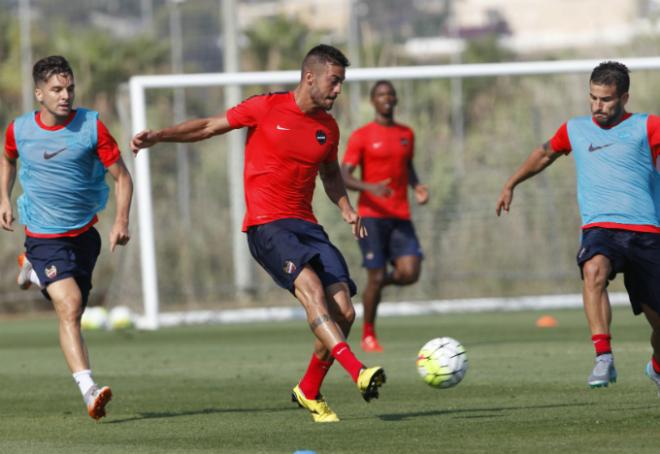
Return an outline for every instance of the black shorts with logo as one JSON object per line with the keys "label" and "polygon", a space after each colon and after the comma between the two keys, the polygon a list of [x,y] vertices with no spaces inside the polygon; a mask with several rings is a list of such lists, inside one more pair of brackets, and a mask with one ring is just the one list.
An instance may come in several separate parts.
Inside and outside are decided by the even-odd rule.
{"label": "black shorts with logo", "polygon": [[294,281],[302,270],[305,264],[309,263],[319,277],[324,287],[340,282],[344,282],[348,284],[351,296],[356,294],[357,289],[349,274],[348,267],[341,253],[330,241],[322,226],[311,222],[297,219],[281,219],[269,223],[249,227],[247,232],[249,248],[252,255],[280,287],[287,289],[294,293]]}
{"label": "black shorts with logo", "polygon": [[363,267],[370,269],[386,268],[387,263],[392,263],[398,258],[404,256],[415,256],[423,258],[422,250],[413,225],[412,221],[392,218],[378,218],[364,217],[362,221],[367,230],[367,236],[358,240],[363,258]]}
{"label": "black shorts with logo", "polygon": [[92,227],[78,236],[72,237],[44,238],[26,237],[25,243],[26,255],[37,275],[42,286],[44,295],[48,298],[47,287],[52,283],[70,277],[75,279],[81,291],[83,303],[83,308],[87,303],[89,293],[92,287],[92,275],[101,247],[101,240],[98,231]]}
{"label": "black shorts with logo", "polygon": [[646,304],[660,314],[660,234],[594,227],[583,231],[581,246],[577,256],[577,262],[581,269],[584,263],[596,255],[600,254],[606,256],[612,264],[612,272],[608,279],[612,280],[619,273],[624,273],[624,283],[627,290],[634,314],[642,313],[641,305]]}

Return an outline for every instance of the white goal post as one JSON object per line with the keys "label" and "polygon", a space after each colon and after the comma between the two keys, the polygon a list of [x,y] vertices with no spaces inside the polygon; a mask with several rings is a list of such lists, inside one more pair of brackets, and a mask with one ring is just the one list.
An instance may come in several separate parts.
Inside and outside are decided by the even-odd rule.
{"label": "white goal post", "polygon": [[[356,68],[347,70],[347,82],[372,81],[382,79],[399,80],[422,79],[440,79],[506,76],[545,75],[589,72],[604,59],[592,60],[573,60],[449,65],[388,67],[380,68]],[[140,250],[144,312],[137,321],[138,328],[156,330],[159,326],[177,324],[176,319],[162,317],[159,310],[158,279],[155,248],[149,157],[149,150],[144,150],[136,157],[135,164],[136,193],[140,241]],[[282,71],[223,73],[135,76],[130,79],[130,94],[133,134],[148,128],[144,93],[149,89],[232,86],[268,84],[296,84],[301,76],[298,70]],[[660,70],[660,57],[622,58],[613,59],[624,63],[632,70]],[[231,231],[234,236],[240,235],[241,218],[234,218]],[[235,250],[237,242],[245,239],[237,238],[233,240]],[[214,319],[207,312],[204,319]],[[186,322],[182,315],[179,322]],[[429,302],[430,307],[435,302]]]}

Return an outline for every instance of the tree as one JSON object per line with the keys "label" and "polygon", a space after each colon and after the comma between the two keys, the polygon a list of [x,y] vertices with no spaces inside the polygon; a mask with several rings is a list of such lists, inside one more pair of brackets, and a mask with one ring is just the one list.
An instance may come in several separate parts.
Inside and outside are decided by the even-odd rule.
{"label": "tree", "polygon": [[244,32],[249,41],[248,56],[245,69],[256,70],[280,70],[298,68],[306,52],[320,41],[320,34],[309,30],[307,26],[296,19],[292,19],[280,15],[273,18],[260,19]]}

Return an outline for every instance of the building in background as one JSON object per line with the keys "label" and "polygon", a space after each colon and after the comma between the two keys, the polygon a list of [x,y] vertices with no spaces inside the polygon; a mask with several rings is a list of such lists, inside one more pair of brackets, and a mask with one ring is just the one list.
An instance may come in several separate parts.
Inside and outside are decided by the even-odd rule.
{"label": "building in background", "polygon": [[276,16],[283,16],[300,21],[313,30],[320,30],[338,36],[345,35],[350,17],[351,0],[286,0],[282,1],[272,0],[265,1],[239,2],[237,6],[239,25],[240,30],[248,28],[258,20]]}
{"label": "building in background", "polygon": [[457,0],[446,0],[445,4],[453,11],[448,23],[453,25],[455,30],[454,37],[449,31],[439,36],[415,37],[407,40],[401,49],[405,54],[422,59],[446,55],[463,50],[467,40],[487,35],[497,37],[503,47],[520,54],[528,54],[585,48],[592,48],[627,44],[640,35],[656,32],[660,29],[658,19],[660,11],[660,0],[623,1],[617,0]]}

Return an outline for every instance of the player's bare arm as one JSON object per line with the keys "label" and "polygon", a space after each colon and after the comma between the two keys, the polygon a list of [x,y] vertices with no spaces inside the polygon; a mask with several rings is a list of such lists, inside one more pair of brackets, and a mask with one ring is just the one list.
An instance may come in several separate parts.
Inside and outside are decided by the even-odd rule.
{"label": "player's bare arm", "polygon": [[342,177],[340,168],[337,160],[330,163],[325,162],[320,165],[319,169],[319,173],[326,193],[332,202],[338,205],[341,198],[347,198],[346,186]]}
{"label": "player's bare arm", "polygon": [[319,172],[325,191],[328,196],[340,209],[343,217],[346,222],[352,225],[353,234],[357,238],[363,238],[367,233],[360,217],[354,209],[351,204],[347,194],[341,169],[337,161],[330,163],[322,163],[320,167]]}
{"label": "player's bare arm", "polygon": [[232,129],[225,115],[189,120],[173,126],[156,131],[146,130],[136,134],[131,141],[130,145],[132,151],[136,154],[143,148],[148,148],[160,142],[195,142],[207,139],[216,135],[224,134]]}
{"label": "player's bare arm", "polygon": [[496,204],[496,213],[499,217],[503,209],[508,213],[512,201],[514,188],[519,184],[524,181],[539,173],[554,162],[562,153],[554,151],[548,141],[545,144],[533,150],[525,161],[508,180],[501,192]]}
{"label": "player's bare arm", "polygon": [[390,177],[377,183],[368,183],[354,177],[353,174],[356,167],[345,163],[341,165],[341,172],[346,188],[358,191],[368,191],[379,197],[389,197],[392,193],[392,189],[388,186],[391,180]]}
{"label": "player's bare arm", "polygon": [[108,171],[115,181],[116,214],[109,238],[111,251],[113,251],[117,245],[126,245],[130,239],[129,222],[129,216],[133,190],[133,184],[132,179],[121,157],[115,163],[108,167]]}
{"label": "player's bare arm", "polygon": [[408,166],[409,184],[414,192],[415,199],[419,205],[423,205],[427,203],[429,198],[428,186],[424,184],[421,184],[418,177],[412,160],[408,160]]}
{"label": "player's bare arm", "polygon": [[11,203],[11,194],[14,184],[16,176],[16,161],[3,154],[3,157],[0,161],[0,224],[4,230],[13,231],[12,225],[14,220],[13,211]]}

